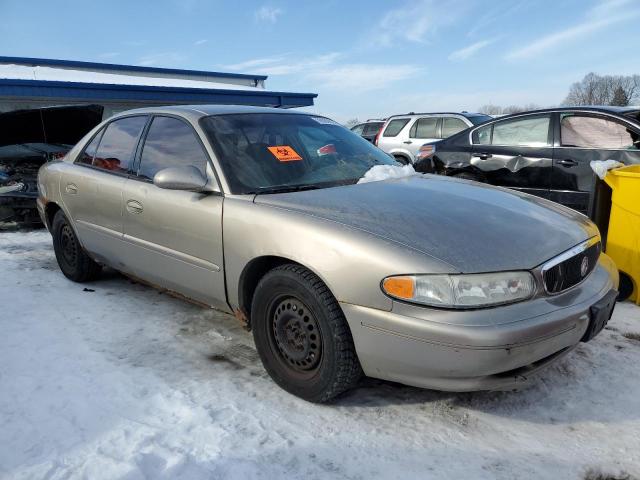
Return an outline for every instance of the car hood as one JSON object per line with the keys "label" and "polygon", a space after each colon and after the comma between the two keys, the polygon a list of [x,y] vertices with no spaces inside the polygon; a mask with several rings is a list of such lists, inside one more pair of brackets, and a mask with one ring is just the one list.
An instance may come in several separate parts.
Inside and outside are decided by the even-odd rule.
{"label": "car hood", "polygon": [[257,196],[254,202],[291,210],[333,221],[382,237],[446,262],[457,271],[466,273],[530,269],[597,234],[597,228],[585,217],[560,205],[532,196],[500,188],[435,175],[417,175],[412,177],[316,190]]}

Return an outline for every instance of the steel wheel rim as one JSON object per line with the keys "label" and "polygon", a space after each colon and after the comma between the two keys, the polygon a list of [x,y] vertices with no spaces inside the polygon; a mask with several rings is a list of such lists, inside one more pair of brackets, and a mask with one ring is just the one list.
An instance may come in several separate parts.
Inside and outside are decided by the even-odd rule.
{"label": "steel wheel rim", "polygon": [[77,261],[78,251],[77,245],[74,234],[69,225],[65,225],[61,228],[60,235],[60,241],[61,251],[64,261],[70,266],[75,266]]}
{"label": "steel wheel rim", "polygon": [[269,316],[270,322],[269,335],[273,349],[282,365],[296,375],[306,376],[315,374],[320,366],[323,352],[320,328],[314,314],[299,300],[293,297],[282,297],[273,301]]}

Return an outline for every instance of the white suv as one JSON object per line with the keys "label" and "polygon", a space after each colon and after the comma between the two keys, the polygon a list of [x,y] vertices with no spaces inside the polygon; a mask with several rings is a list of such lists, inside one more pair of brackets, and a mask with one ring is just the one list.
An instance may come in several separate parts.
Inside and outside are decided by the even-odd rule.
{"label": "white suv", "polygon": [[424,144],[447,138],[467,128],[492,119],[490,116],[478,113],[427,113],[417,114],[412,112],[405,115],[396,115],[389,117],[376,138],[375,144],[384,151],[392,155],[399,161],[405,164],[414,163],[420,147]]}

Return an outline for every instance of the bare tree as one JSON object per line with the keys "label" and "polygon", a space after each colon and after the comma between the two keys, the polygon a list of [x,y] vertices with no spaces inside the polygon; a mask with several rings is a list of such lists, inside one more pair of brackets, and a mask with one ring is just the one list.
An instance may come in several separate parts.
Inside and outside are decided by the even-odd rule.
{"label": "bare tree", "polygon": [[567,96],[563,103],[565,105],[612,105],[617,91],[619,91],[617,101],[627,100],[627,105],[635,100],[640,100],[640,75],[626,76],[613,76],[609,75],[601,76],[593,72],[586,75],[582,80],[571,85]]}
{"label": "bare tree", "polygon": [[361,123],[359,119],[357,117],[355,118],[349,119],[346,123],[345,121],[345,125],[347,128],[351,128],[360,123]]}
{"label": "bare tree", "polygon": [[487,104],[480,107],[479,107],[478,111],[481,113],[488,115],[498,115],[503,113],[503,108],[500,106],[491,104]]}

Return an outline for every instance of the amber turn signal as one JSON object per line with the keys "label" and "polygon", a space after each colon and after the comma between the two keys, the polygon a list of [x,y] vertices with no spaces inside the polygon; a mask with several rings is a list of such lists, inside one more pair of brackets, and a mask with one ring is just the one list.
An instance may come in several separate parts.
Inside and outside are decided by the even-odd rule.
{"label": "amber turn signal", "polygon": [[407,299],[408,300],[413,298],[415,286],[413,277],[404,276],[406,277],[399,276],[397,277],[390,277],[383,280],[383,290],[388,294],[397,298]]}

